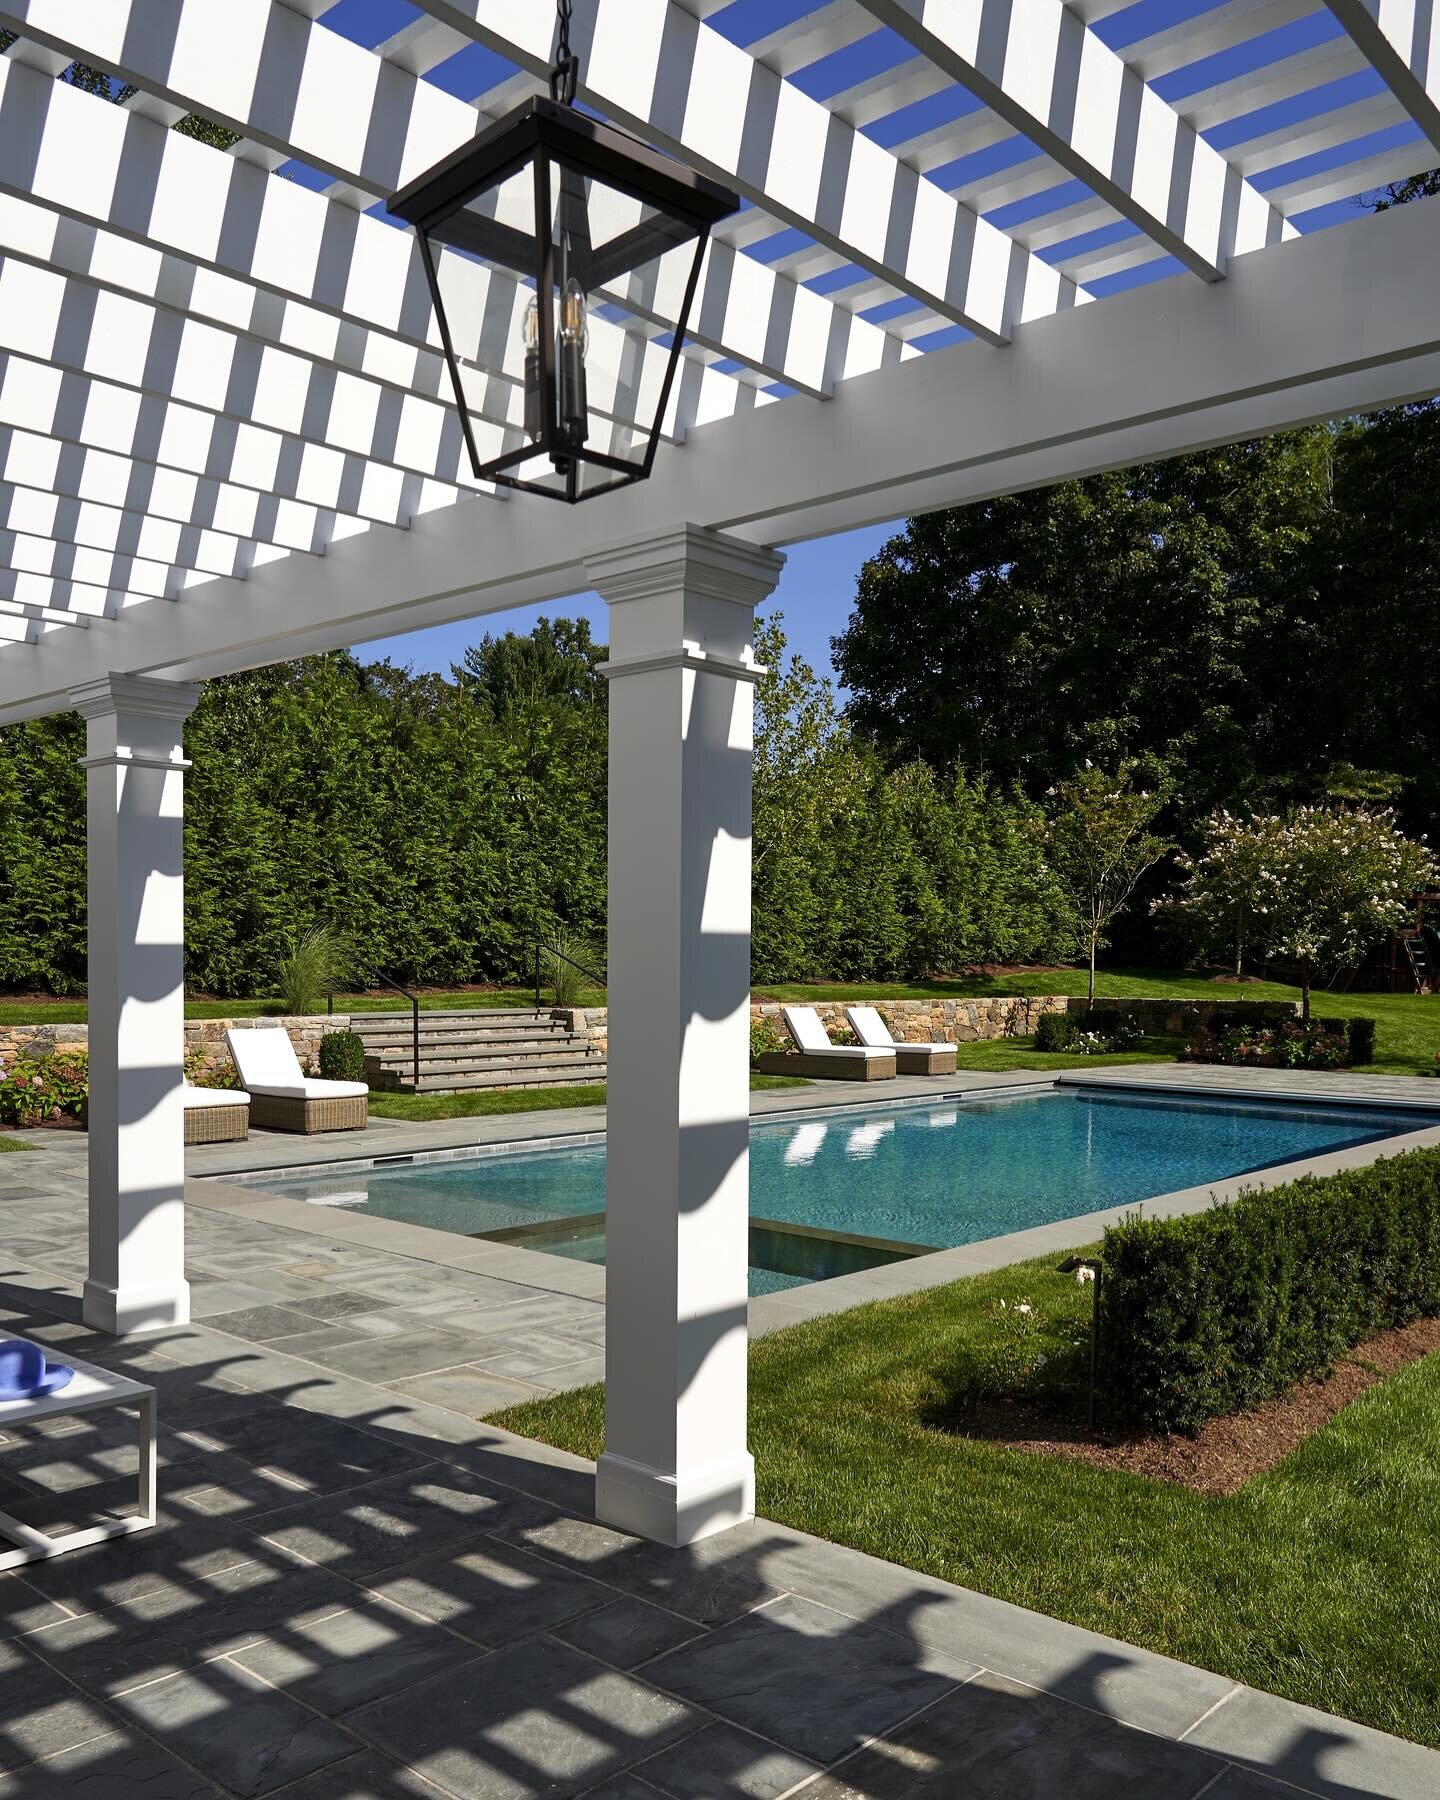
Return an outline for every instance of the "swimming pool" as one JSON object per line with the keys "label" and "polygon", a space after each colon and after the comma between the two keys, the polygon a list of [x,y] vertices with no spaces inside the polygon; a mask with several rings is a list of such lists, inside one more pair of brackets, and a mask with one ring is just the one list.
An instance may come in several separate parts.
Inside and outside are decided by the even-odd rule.
{"label": "swimming pool", "polygon": [[[1393,1109],[1219,1101],[1066,1088],[1014,1095],[857,1108],[751,1125],[751,1291],[762,1293],[931,1249],[961,1245],[1423,1128],[1436,1122],[1436,1114]],[[604,1260],[605,1147],[596,1141],[582,1146],[511,1152],[262,1181],[273,1193],[596,1262]]]}

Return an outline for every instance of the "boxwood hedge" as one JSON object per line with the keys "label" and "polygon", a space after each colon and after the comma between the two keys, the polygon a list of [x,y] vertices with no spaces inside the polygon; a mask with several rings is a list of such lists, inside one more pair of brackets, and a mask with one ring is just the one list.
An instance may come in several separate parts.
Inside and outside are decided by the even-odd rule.
{"label": "boxwood hedge", "polygon": [[1440,1149],[1423,1149],[1385,1158],[1365,1168],[1248,1192],[1207,1212],[1166,1219],[1134,1217],[1106,1231],[1098,1342],[1099,1391],[1108,1421],[1192,1433],[1213,1417],[1235,1413],[1282,1392],[1303,1377],[1326,1374],[1341,1354],[1374,1332],[1440,1313]]}

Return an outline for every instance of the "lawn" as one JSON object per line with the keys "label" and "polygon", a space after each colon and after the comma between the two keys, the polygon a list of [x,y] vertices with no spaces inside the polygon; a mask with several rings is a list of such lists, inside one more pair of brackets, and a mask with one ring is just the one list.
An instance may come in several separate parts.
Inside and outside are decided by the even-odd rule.
{"label": "lawn", "polygon": [[6,1153],[30,1151],[36,1148],[31,1142],[5,1135],[0,1135],[0,1153]]}
{"label": "lawn", "polygon": [[[1088,1300],[1046,1259],[781,1331],[752,1345],[750,1432],[763,1516],[1424,1743],[1440,1746],[1440,1694],[1434,1653],[1440,1638],[1440,1565],[1433,1525],[1440,1512],[1440,1355],[1432,1355],[1373,1387],[1275,1469],[1226,1498],[967,1439],[926,1421],[943,1413],[957,1356],[995,1328],[991,1310],[1001,1296],[1082,1317]],[[593,1458],[601,1447],[603,1389],[596,1385],[494,1414],[495,1423]]]}
{"label": "lawn", "polygon": [[[450,1094],[437,1093],[403,1094],[371,1090],[369,1109],[371,1117],[424,1121],[528,1112],[570,1107],[604,1106],[607,1092],[603,1084],[581,1086],[495,1090]],[[808,1086],[809,1081],[781,1076],[751,1075],[752,1090]]]}

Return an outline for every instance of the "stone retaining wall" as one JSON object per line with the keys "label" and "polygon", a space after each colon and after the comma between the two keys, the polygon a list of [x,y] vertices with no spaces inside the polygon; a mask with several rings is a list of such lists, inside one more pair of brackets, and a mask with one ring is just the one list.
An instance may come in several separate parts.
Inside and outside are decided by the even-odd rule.
{"label": "stone retaining wall", "polygon": [[[349,1015],[317,1015],[313,1016],[186,1020],[184,1030],[186,1061],[198,1051],[207,1067],[218,1069],[233,1067],[225,1042],[225,1031],[280,1026],[287,1030],[302,1065],[318,1063],[319,1041],[327,1032],[349,1029]],[[85,1023],[67,1024],[24,1023],[0,1026],[0,1066],[7,1067],[14,1056],[38,1058],[66,1051],[88,1051],[88,1027]]]}
{"label": "stone retaining wall", "polygon": [[[1085,1012],[1085,999],[1062,996],[996,996],[969,999],[893,1000],[877,1003],[897,1042],[969,1042],[1031,1035],[1041,1014],[1060,1011]],[[1096,1010],[1125,1015],[1149,1035],[1188,1036],[1217,1023],[1274,1023],[1299,1015],[1300,1003],[1238,999],[1101,998],[1095,1001]],[[288,1031],[302,1065],[317,1064],[320,1039],[329,1031],[349,1029],[350,1016],[337,1014],[302,1017],[186,1020],[185,1055],[201,1052],[206,1064],[217,1069],[231,1065],[224,1041],[225,1030],[283,1026]],[[0,1024],[0,1064],[7,1065],[15,1054],[36,1057],[89,1046],[86,1025]],[[605,1056],[609,1046],[606,1008],[556,1009],[553,1014]],[[846,1029],[844,998],[816,1003],[816,1010],[831,1033]],[[779,1003],[765,1002],[750,1005],[751,1024],[765,1019],[785,1036]]]}
{"label": "stone retaining wall", "polygon": [[[1065,1010],[1068,1003],[1063,997],[998,996],[969,999],[883,1001],[876,1004],[897,1042],[967,1042],[1031,1035],[1040,1016],[1045,1012]],[[813,1004],[828,1032],[848,1030],[844,1007],[852,1002],[843,998]],[[786,1036],[780,1003],[763,1002],[750,1005],[751,1022],[769,1021],[782,1036]]]}
{"label": "stone retaining wall", "polygon": [[[888,1000],[877,1004],[897,1042],[970,1042],[1032,1035],[1041,1014],[1060,1011],[1085,1012],[1085,999],[1054,995],[1026,997],[1000,996],[965,999]],[[1236,999],[1126,999],[1098,997],[1095,1009],[1124,1015],[1149,1034],[1184,1038],[1218,1021],[1272,1023],[1299,1015],[1299,1003]],[[605,1049],[607,1042],[607,1012],[601,1008],[556,1011],[570,1030]],[[815,1003],[815,1009],[829,1032],[846,1029],[845,998]],[[760,1001],[750,1005],[751,1023],[767,1020],[785,1036],[780,1004]]]}

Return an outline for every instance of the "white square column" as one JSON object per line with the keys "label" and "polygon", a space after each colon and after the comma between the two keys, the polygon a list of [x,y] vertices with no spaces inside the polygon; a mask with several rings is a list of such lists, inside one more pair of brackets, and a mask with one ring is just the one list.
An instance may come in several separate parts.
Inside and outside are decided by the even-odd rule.
{"label": "white square column", "polygon": [[597,1516],[613,1526],[673,1545],[687,1544],[754,1515],[754,1471],[747,1445],[749,1031],[754,608],[774,589],[784,559],[771,551],[688,526],[587,558],[587,574],[609,606],[609,857],[606,1446],[597,1468]]}
{"label": "white square column", "polygon": [[83,1296],[83,1319],[98,1329],[118,1335],[185,1322],[189,1316],[189,1289],[184,1277],[183,971],[183,723],[198,698],[198,686],[113,674],[74,690],[71,700],[87,721],[89,1118],[89,1268]]}

